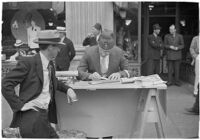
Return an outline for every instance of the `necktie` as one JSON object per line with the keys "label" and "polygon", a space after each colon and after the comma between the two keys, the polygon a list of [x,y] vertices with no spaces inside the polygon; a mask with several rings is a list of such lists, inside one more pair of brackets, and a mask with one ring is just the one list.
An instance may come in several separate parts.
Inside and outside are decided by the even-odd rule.
{"label": "necktie", "polygon": [[52,101],[53,93],[53,75],[55,71],[54,70],[54,65],[53,61],[50,61],[48,65],[48,69],[49,75],[48,73],[49,77],[49,81],[50,79],[49,84],[49,91],[50,93],[51,99]]}
{"label": "necktie", "polygon": [[106,58],[108,57],[101,57],[101,71],[103,75],[105,75],[108,69],[108,67],[106,63]]}

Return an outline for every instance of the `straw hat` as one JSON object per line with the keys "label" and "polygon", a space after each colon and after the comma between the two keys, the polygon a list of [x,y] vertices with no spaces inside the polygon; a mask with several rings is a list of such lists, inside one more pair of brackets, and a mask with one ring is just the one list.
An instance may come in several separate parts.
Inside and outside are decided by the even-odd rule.
{"label": "straw hat", "polygon": [[57,31],[62,33],[66,33],[66,28],[64,27],[59,26],[57,27],[56,28]]}
{"label": "straw hat", "polygon": [[59,34],[57,30],[40,30],[42,31],[38,31],[37,34],[38,39],[34,40],[35,43],[40,44],[50,44],[55,45],[64,44],[60,42]]}
{"label": "straw hat", "polygon": [[14,45],[16,47],[20,46],[24,44],[21,40],[17,39]]}

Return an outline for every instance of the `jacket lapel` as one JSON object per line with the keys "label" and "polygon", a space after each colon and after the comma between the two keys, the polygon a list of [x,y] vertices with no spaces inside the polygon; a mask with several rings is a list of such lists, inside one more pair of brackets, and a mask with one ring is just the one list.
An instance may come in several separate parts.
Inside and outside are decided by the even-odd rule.
{"label": "jacket lapel", "polygon": [[36,57],[36,68],[38,76],[41,82],[43,83],[43,69],[40,55],[38,54],[40,53],[36,54],[35,59]]}
{"label": "jacket lapel", "polygon": [[100,57],[99,48],[97,47],[95,52],[94,55],[96,58],[92,61],[97,61],[93,64],[95,64],[94,68],[95,66],[95,72],[96,70],[99,74],[103,74],[101,73],[100,64]]}
{"label": "jacket lapel", "polygon": [[113,67],[114,62],[112,61],[114,61],[113,57],[114,53],[113,55],[112,50],[109,55],[109,60],[108,69],[106,74],[107,76],[111,74],[110,73]]}

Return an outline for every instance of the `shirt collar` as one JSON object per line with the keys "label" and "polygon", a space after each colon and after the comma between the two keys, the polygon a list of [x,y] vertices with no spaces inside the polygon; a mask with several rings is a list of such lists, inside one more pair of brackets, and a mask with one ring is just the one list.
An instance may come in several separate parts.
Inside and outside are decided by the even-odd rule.
{"label": "shirt collar", "polygon": [[41,57],[42,64],[43,68],[47,69],[46,68],[48,67],[49,61],[46,57],[42,52],[39,52]]}

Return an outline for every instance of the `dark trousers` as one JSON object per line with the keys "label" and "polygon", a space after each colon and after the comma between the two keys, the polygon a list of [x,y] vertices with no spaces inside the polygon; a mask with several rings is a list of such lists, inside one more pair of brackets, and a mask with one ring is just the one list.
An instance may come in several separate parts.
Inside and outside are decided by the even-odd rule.
{"label": "dark trousers", "polygon": [[167,60],[168,70],[168,82],[173,82],[173,72],[175,77],[175,82],[179,82],[179,74],[180,64],[181,60]]}
{"label": "dark trousers", "polygon": [[12,122],[10,127],[14,128],[19,127],[22,138],[58,138],[58,136],[55,131],[51,126],[48,120],[48,114],[47,110],[42,110],[42,109],[38,111],[33,110],[23,111],[25,112],[20,111],[15,114]]}
{"label": "dark trousers", "polygon": [[149,59],[148,62],[147,75],[158,74],[160,73],[160,60],[158,59]]}

